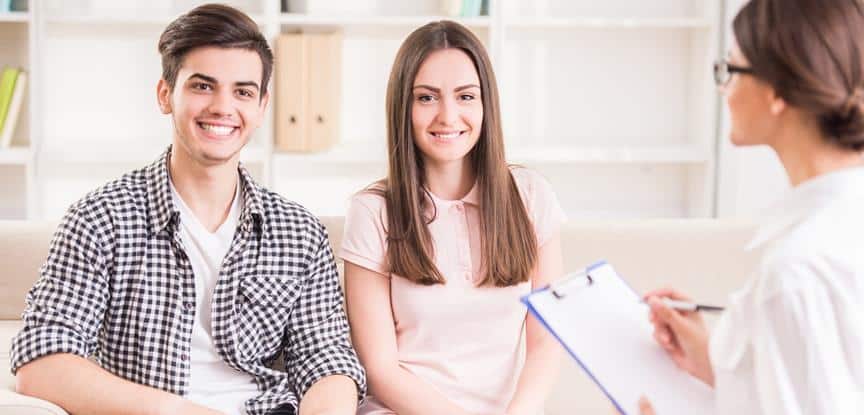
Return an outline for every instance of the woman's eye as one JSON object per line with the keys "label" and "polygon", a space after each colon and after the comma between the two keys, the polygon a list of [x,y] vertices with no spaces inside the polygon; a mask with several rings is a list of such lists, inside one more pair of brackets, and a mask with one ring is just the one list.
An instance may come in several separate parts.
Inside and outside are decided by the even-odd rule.
{"label": "woman's eye", "polygon": [[426,103],[434,101],[435,99],[433,96],[429,95],[421,95],[417,97],[417,100],[421,102]]}
{"label": "woman's eye", "polygon": [[470,101],[475,99],[475,96],[471,94],[462,94],[464,95],[460,95],[460,99],[467,101]]}

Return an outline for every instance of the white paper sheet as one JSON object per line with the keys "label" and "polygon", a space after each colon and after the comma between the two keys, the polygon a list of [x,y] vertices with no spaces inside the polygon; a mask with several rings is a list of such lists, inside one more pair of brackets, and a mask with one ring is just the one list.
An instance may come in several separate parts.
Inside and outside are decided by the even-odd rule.
{"label": "white paper sheet", "polygon": [[573,356],[623,413],[630,415],[639,415],[638,401],[641,396],[647,396],[652,403],[657,415],[676,415],[709,414],[713,412],[713,392],[708,386],[678,368],[653,338],[653,328],[649,321],[649,310],[635,291],[617,275],[611,265],[601,262],[589,268],[588,272],[593,282],[589,285],[586,278],[561,284],[554,290],[563,297],[558,299],[551,289],[535,292],[522,299]]}

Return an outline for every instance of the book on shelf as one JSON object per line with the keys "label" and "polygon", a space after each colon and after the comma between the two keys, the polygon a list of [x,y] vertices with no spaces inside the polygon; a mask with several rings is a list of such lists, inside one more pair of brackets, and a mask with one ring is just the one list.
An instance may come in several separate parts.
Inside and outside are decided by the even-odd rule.
{"label": "book on shelf", "polygon": [[27,86],[28,77],[27,72],[19,70],[13,88],[5,118],[0,129],[0,148],[7,148],[11,146],[12,137],[15,130],[23,102],[24,97]]}
{"label": "book on shelf", "polygon": [[8,11],[23,12],[29,11],[28,10],[28,0],[11,0],[10,5],[10,7]]}
{"label": "book on shelf", "polygon": [[11,100],[14,90],[14,86],[19,73],[20,69],[12,67],[5,67],[0,75],[0,130],[2,128]]}
{"label": "book on shelf", "polygon": [[486,0],[442,0],[441,6],[443,14],[446,16],[455,17],[476,17],[482,15],[484,11],[488,8]]}

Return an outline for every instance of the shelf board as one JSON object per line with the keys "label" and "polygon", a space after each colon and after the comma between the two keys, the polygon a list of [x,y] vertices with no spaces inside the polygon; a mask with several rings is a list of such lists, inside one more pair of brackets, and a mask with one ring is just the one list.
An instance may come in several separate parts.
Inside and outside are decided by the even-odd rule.
{"label": "shelf board", "polygon": [[[676,146],[640,147],[576,147],[556,146],[534,147],[511,147],[507,151],[509,161],[516,163],[627,163],[650,164],[702,164],[711,161],[712,157],[710,150],[692,145],[680,145]],[[348,163],[361,164],[385,164],[387,160],[386,151],[378,146],[364,146],[360,144],[340,145],[329,151],[317,153],[274,153],[274,163],[305,164],[344,164]]]}
{"label": "shelf board", "polygon": [[[143,166],[157,159],[168,146],[123,145],[90,142],[80,144],[74,147],[70,146],[66,147],[43,148],[41,155],[48,163],[95,164],[126,164]],[[241,161],[248,164],[263,163],[266,159],[266,151],[259,145],[249,145],[241,151]]]}
{"label": "shelf board", "polygon": [[0,22],[7,22],[18,23],[29,22],[30,18],[29,12],[14,11],[12,12],[4,12],[0,13]]}
{"label": "shelf board", "polygon": [[655,164],[702,164],[711,161],[711,152],[705,148],[689,145],[680,145],[676,146],[638,147],[583,147],[569,148],[565,146],[534,147],[528,148],[515,147],[507,151],[509,161],[519,163],[614,163]]}
{"label": "shelf board", "polygon": [[29,164],[32,158],[31,149],[24,147],[11,147],[9,148],[4,148],[0,149],[0,165],[25,165]]}
{"label": "shelf board", "polygon": [[[48,15],[45,19],[47,23],[62,24],[71,24],[80,25],[82,24],[93,25],[167,25],[180,15],[157,14],[153,15],[144,14],[140,15],[131,14],[111,15],[95,13],[93,14],[63,15]],[[249,16],[260,25],[263,23],[264,19],[262,15],[254,14]]]}
{"label": "shelf board", "polygon": [[282,13],[278,22],[283,25],[304,26],[358,26],[381,27],[415,27],[429,22],[441,20],[454,20],[470,27],[487,27],[491,24],[488,16],[472,17],[468,18],[444,16],[341,16],[288,13]]}
{"label": "shelf board", "polygon": [[702,18],[606,18],[576,17],[572,18],[564,17],[528,17],[509,20],[504,21],[506,27],[526,29],[571,28],[597,28],[624,29],[628,28],[639,29],[707,29],[712,27],[712,21]]}
{"label": "shelf board", "polygon": [[387,157],[386,149],[381,146],[364,144],[352,144],[340,144],[328,151],[311,153],[297,152],[279,152],[275,148],[273,159],[275,163],[311,163],[315,164],[328,163],[349,163],[362,164],[387,163]]}

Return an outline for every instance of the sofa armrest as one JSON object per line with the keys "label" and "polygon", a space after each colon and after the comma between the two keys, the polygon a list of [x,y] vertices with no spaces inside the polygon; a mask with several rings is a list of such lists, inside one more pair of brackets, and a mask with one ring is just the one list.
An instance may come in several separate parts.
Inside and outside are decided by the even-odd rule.
{"label": "sofa armrest", "polygon": [[18,394],[8,389],[0,389],[0,414],[7,415],[70,415],[65,411],[56,405],[46,401]]}

